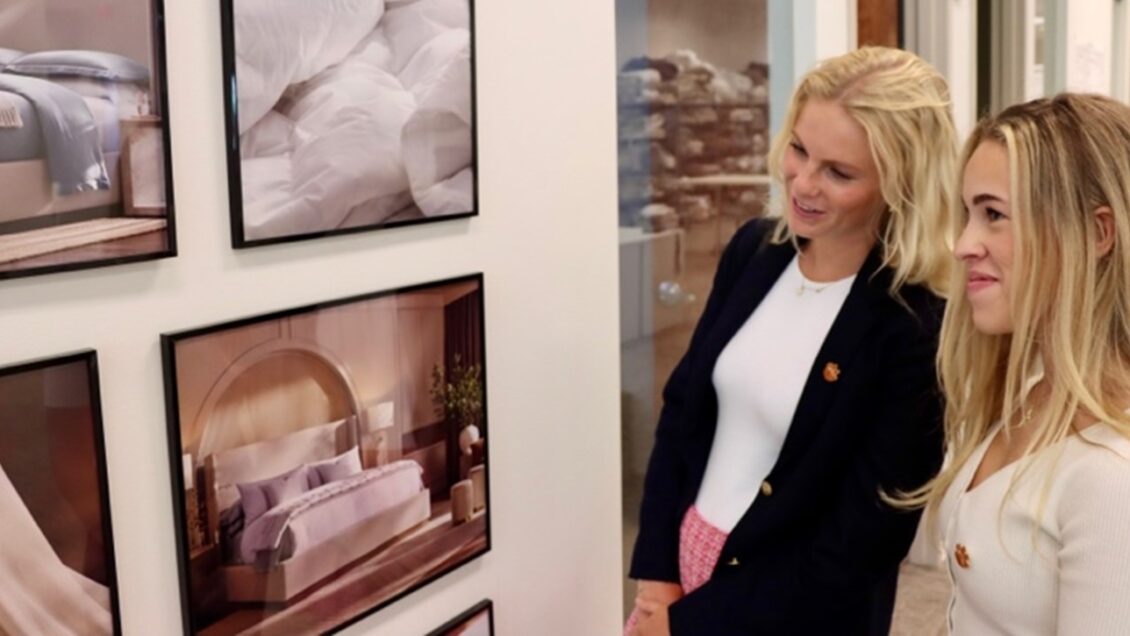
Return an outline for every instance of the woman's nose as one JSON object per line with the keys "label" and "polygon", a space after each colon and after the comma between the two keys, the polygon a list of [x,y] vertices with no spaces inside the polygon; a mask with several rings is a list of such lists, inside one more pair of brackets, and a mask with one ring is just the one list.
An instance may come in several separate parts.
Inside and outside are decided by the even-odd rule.
{"label": "woman's nose", "polygon": [[792,183],[791,194],[796,197],[812,199],[818,194],[818,184],[812,170],[805,166],[801,166],[796,171]]}
{"label": "woman's nose", "polygon": [[980,239],[978,230],[971,221],[967,221],[954,246],[954,257],[961,261],[976,259],[984,256],[985,252],[983,244]]}

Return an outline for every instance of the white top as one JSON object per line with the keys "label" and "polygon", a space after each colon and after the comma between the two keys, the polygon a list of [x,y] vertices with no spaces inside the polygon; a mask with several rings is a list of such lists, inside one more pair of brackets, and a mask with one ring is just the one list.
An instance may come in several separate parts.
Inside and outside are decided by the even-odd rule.
{"label": "white top", "polygon": [[[1019,464],[1013,463],[998,470],[967,493],[970,481],[999,425],[982,443],[956,477],[940,508],[943,544],[954,589],[949,610],[949,633],[961,636],[1026,635],[1104,636],[1130,634],[1130,442],[1105,424],[1097,424],[1069,438],[1036,454],[1001,515],[1001,504]],[[1038,516],[1037,508],[1049,469],[1053,476],[1042,516]],[[961,543],[968,567],[962,567],[955,553]]]}
{"label": "white top", "polygon": [[763,300],[722,351],[716,363],[712,378],[718,400],[718,418],[713,443],[695,505],[702,517],[712,525],[726,532],[733,528],[757,496],[761,484],[776,462],[808,376],[831,326],[850,290],[854,275],[831,283],[815,283],[804,279],[795,256]]}

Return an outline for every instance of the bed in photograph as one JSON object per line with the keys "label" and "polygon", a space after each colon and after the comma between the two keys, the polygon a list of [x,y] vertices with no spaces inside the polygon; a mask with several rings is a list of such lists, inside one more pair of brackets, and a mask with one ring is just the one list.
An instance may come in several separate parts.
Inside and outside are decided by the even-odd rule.
{"label": "bed in photograph", "polygon": [[356,439],[355,416],[267,440],[207,455],[204,462],[206,509],[209,533],[219,538],[223,558],[222,575],[227,600],[234,602],[286,602],[333,573],[429,518],[430,502],[419,463],[405,459],[362,470],[360,448],[355,444],[338,453],[342,440]]}
{"label": "bed in photograph", "polygon": [[0,52],[0,191],[5,192],[5,202],[0,208],[0,224],[21,220],[121,204],[123,200],[121,165],[123,149],[123,123],[142,119],[148,115],[149,72],[145,66],[118,55],[96,51],[41,51],[27,54],[3,48]]}
{"label": "bed in photograph", "polygon": [[345,0],[331,3],[302,0],[228,0],[234,41],[234,70],[238,95],[237,127],[242,198],[233,202],[240,243],[475,212],[470,6],[469,0]]}

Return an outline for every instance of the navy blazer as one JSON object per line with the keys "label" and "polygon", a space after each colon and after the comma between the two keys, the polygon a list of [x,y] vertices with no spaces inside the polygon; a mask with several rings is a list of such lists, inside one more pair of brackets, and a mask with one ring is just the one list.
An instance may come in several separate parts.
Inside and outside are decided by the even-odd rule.
{"label": "navy blazer", "polygon": [[[934,363],[943,302],[925,287],[904,285],[898,301],[888,293],[892,272],[882,266],[878,248],[867,257],[814,362],[778,458],[758,495],[728,536],[710,581],[668,608],[672,635],[787,634],[888,634],[899,565],[912,540],[920,513],[893,509],[881,501],[879,493],[920,486],[939,470],[942,454],[942,403]],[[631,578],[678,582],[679,527],[701,484],[713,439],[718,406],[711,375],[720,352],[750,316],[797,252],[791,243],[770,244],[773,221],[756,219],[742,227],[723,253],[706,306],[685,355],[669,378],[645,481],[638,536],[630,570]]]}

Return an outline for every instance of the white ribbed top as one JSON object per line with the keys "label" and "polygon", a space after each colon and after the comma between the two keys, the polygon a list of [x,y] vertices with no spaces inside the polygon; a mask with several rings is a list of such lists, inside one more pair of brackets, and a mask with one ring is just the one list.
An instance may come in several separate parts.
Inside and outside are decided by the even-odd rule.
{"label": "white ribbed top", "polygon": [[[950,633],[962,636],[1023,635],[1110,636],[1130,634],[1130,442],[1105,424],[1097,424],[1062,442],[1037,454],[1001,515],[1001,504],[1019,465],[1014,463],[993,474],[969,492],[965,492],[996,430],[984,441],[957,476],[940,507],[943,544],[954,589],[949,612]],[[1037,517],[1037,507],[1049,470],[1053,476],[1043,515]],[[963,545],[969,558],[967,569],[955,560],[957,544]]]}
{"label": "white ribbed top", "polygon": [[718,400],[717,426],[704,477],[695,504],[700,514],[712,525],[726,532],[731,531],[758,494],[761,483],[775,464],[815,358],[850,290],[854,275],[831,283],[815,283],[804,279],[795,257],[763,300],[722,351],[712,374]]}

